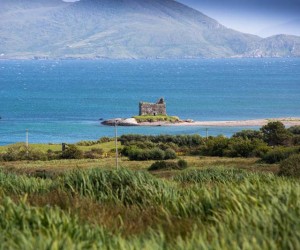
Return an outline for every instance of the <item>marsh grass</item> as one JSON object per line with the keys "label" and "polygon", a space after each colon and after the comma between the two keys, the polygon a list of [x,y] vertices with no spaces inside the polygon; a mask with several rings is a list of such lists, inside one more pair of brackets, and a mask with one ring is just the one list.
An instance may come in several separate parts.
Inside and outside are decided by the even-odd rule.
{"label": "marsh grass", "polygon": [[243,170],[224,167],[192,169],[174,173],[172,178],[167,180],[156,177],[144,171],[89,169],[79,169],[65,173],[52,179],[45,180],[24,175],[17,175],[0,171],[0,249],[112,249],[298,249],[300,245],[300,181],[275,176],[275,174],[247,172]]}

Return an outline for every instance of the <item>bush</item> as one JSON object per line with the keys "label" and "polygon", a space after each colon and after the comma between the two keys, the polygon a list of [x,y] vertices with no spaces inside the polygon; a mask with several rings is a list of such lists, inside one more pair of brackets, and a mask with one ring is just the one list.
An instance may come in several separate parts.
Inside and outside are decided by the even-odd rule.
{"label": "bush", "polygon": [[180,169],[184,169],[188,167],[188,164],[186,160],[180,159],[177,163]]}
{"label": "bush", "polygon": [[172,149],[169,148],[165,150],[165,158],[166,160],[171,159],[176,159],[177,157],[176,152]]}
{"label": "bush", "polygon": [[96,142],[101,143],[105,143],[115,140],[112,138],[106,137],[102,137]]}
{"label": "bush", "polygon": [[261,154],[260,150],[265,149],[263,150],[267,150],[267,146],[262,140],[258,139],[252,139],[254,140],[240,138],[236,137],[236,138],[231,138],[228,146],[228,150],[226,151],[226,155],[232,157],[251,157],[260,156]]}
{"label": "bush", "polygon": [[289,132],[295,135],[300,135],[300,126],[298,125],[294,126],[293,126],[287,129]]}
{"label": "bush", "polygon": [[153,160],[164,160],[165,158],[165,152],[162,150],[158,148],[153,148],[155,149],[150,150],[150,159]]}
{"label": "bush", "polygon": [[19,156],[20,148],[21,147],[13,146],[7,149],[6,153],[2,154],[1,157],[4,161],[15,161],[20,160],[20,154]]}
{"label": "bush", "polygon": [[267,163],[272,164],[280,162],[286,159],[293,154],[295,154],[299,152],[299,148],[289,148],[279,147],[269,151],[269,152],[262,157],[262,161],[266,162]]}
{"label": "bush", "polygon": [[150,171],[163,170],[182,170],[188,167],[188,163],[184,160],[180,160],[176,162],[164,161],[157,161],[150,166],[148,170]]}
{"label": "bush", "polygon": [[60,159],[61,157],[61,151],[54,151],[50,149],[48,150],[47,151],[47,159],[49,160],[53,160]]}
{"label": "bush", "polygon": [[296,154],[289,157],[289,158],[281,162],[278,175],[279,174],[281,176],[294,177],[299,178],[300,176],[300,154]]}
{"label": "bush", "polygon": [[201,154],[208,156],[217,156],[221,157],[225,155],[226,150],[228,149],[229,139],[223,136],[220,136],[216,137],[212,137],[207,141],[206,145],[201,148]]}
{"label": "bush", "polygon": [[95,141],[81,141],[75,144],[78,146],[92,146],[98,143]]}
{"label": "bush", "polygon": [[292,138],[292,144],[296,146],[299,145],[300,145],[300,135],[294,135]]}
{"label": "bush", "polygon": [[204,139],[199,135],[166,135],[150,136],[140,135],[131,134],[127,135],[122,135],[120,138],[122,145],[129,145],[130,142],[135,143],[139,141],[142,142],[149,141],[153,143],[162,143],[166,144],[173,143],[178,146],[183,147],[181,146],[186,146],[190,147],[199,146],[204,144]]}
{"label": "bush", "polygon": [[38,161],[44,161],[48,160],[47,154],[44,153],[38,150],[29,150],[28,154],[28,156],[24,150],[24,157],[21,158],[21,160],[25,160]]}
{"label": "bush", "polygon": [[154,171],[158,170],[167,169],[167,163],[164,161],[157,161],[151,165],[148,170],[150,171]]}
{"label": "bush", "polygon": [[252,155],[253,157],[257,157],[261,158],[268,153],[271,149],[269,146],[265,145],[260,145],[258,146],[253,150]]}
{"label": "bush", "polygon": [[243,130],[241,131],[236,133],[231,137],[235,138],[250,139],[248,140],[259,139],[263,139],[263,135],[261,131],[253,130]]}
{"label": "bush", "polygon": [[91,159],[97,159],[102,157],[104,152],[103,149],[96,148],[92,148],[91,150],[84,153],[84,158]]}
{"label": "bush", "polygon": [[68,145],[68,146],[65,151],[62,152],[62,159],[82,159],[83,157],[83,152],[74,145]]}
{"label": "bush", "polygon": [[44,161],[48,159],[47,154],[44,153],[38,150],[33,149],[29,147],[27,151],[27,149],[25,145],[20,144],[16,144],[8,148],[6,152],[2,154],[1,155],[1,160],[6,161],[11,161],[30,160],[35,161],[39,160]]}

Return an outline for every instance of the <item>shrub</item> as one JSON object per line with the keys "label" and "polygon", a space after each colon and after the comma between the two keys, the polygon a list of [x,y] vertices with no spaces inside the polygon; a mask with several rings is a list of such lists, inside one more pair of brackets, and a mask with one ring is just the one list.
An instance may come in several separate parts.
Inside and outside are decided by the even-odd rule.
{"label": "shrub", "polygon": [[150,136],[140,135],[130,134],[128,135],[122,135],[120,138],[122,145],[129,145],[130,142],[135,143],[139,141],[143,142],[146,141],[150,141],[153,143],[162,143],[166,144],[173,143],[178,146],[183,147],[181,146],[186,146],[190,147],[203,145],[204,143],[204,139],[199,135],[166,135]]}
{"label": "shrub", "polygon": [[68,146],[65,151],[62,152],[62,159],[82,159],[83,157],[83,152],[74,145],[68,145]]}
{"label": "shrub", "polygon": [[296,145],[300,145],[300,135],[294,135],[292,138],[292,144],[296,146]]}
{"label": "shrub", "polygon": [[2,154],[2,159],[5,161],[15,161],[19,160],[19,152],[20,148],[15,146],[13,146],[8,148],[6,153]]}
{"label": "shrub", "polygon": [[207,156],[220,156],[220,157],[224,156],[227,149],[228,149],[229,139],[223,136],[220,136],[216,137],[211,137],[206,144],[206,145],[201,148],[201,153]]}
{"label": "shrub", "polygon": [[260,145],[258,146],[253,150],[252,155],[254,157],[259,157],[261,158],[268,153],[271,149],[269,146],[265,145]]}
{"label": "shrub", "polygon": [[35,161],[39,160],[44,161],[48,159],[47,154],[44,153],[38,150],[33,149],[29,147],[28,150],[25,145],[16,144],[8,148],[6,152],[2,154],[1,155],[1,160],[6,161],[10,161],[29,160]]}
{"label": "shrub", "polygon": [[299,148],[289,148],[279,147],[269,151],[269,152],[262,157],[262,161],[263,161],[270,164],[278,163],[279,162],[286,159],[293,154],[297,154],[295,153],[299,152]]}
{"label": "shrub", "polygon": [[41,160],[39,161],[44,161],[48,160],[47,154],[44,153],[38,150],[29,150],[28,154],[26,154],[25,150],[24,153],[24,157],[21,158],[21,160],[26,160],[37,161]]}
{"label": "shrub", "polygon": [[165,158],[165,152],[162,150],[158,148],[153,148],[155,149],[150,150],[150,159],[153,160],[164,160]]}
{"label": "shrub", "polygon": [[231,139],[228,146],[228,150],[226,153],[227,156],[234,157],[250,157],[259,156],[261,153],[257,150],[256,149],[260,148],[260,150],[265,149],[267,149],[267,146],[262,140],[258,139],[252,139],[254,140],[240,138],[236,137]]}
{"label": "shrub", "polygon": [[128,156],[130,160],[148,160],[150,157],[149,150],[145,149],[145,150],[137,148],[136,146],[131,146],[129,147],[125,147],[123,151],[124,155]]}
{"label": "shrub", "polygon": [[236,133],[231,137],[235,138],[250,139],[248,140],[259,139],[263,139],[263,135],[261,131],[253,130],[243,130],[241,131]]}
{"label": "shrub", "polygon": [[180,160],[176,162],[168,161],[157,161],[150,166],[148,170],[150,171],[163,170],[182,170],[188,167],[188,163],[184,160]]}
{"label": "shrub", "polygon": [[84,158],[90,159],[94,159],[101,158],[104,152],[103,149],[97,148],[92,148],[91,150],[84,153]]}
{"label": "shrub", "polygon": [[176,159],[177,157],[176,152],[172,149],[169,148],[165,150],[165,158],[166,160],[171,159]]}
{"label": "shrub", "polygon": [[148,170],[151,171],[159,170],[163,169],[167,169],[167,163],[164,161],[157,161],[151,165]]}
{"label": "shrub", "polygon": [[54,151],[50,149],[48,150],[47,151],[47,156],[48,160],[53,160],[60,159],[61,157],[61,151]]}
{"label": "shrub", "polygon": [[96,144],[96,142],[94,141],[81,141],[75,144],[78,146],[91,146]]}
{"label": "shrub", "polygon": [[180,169],[184,169],[188,167],[188,164],[186,160],[180,159],[177,163]]}
{"label": "shrub", "polygon": [[102,137],[96,142],[101,143],[105,143],[115,140],[112,138],[106,137]]}
{"label": "shrub", "polygon": [[247,139],[237,138],[233,138],[235,139],[231,139],[228,146],[228,150],[226,153],[227,156],[234,157],[249,157],[252,153],[255,147],[251,140]]}
{"label": "shrub", "polygon": [[300,176],[300,154],[291,155],[291,156],[285,160],[281,162],[278,175],[282,176],[294,177],[299,178]]}
{"label": "shrub", "polygon": [[289,132],[295,135],[300,135],[300,126],[298,125],[294,126],[293,126],[287,129]]}

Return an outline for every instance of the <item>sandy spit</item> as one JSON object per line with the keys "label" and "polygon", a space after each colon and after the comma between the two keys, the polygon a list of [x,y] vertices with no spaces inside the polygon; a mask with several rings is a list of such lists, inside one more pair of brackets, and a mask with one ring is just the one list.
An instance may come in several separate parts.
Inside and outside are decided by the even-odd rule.
{"label": "sandy spit", "polygon": [[138,126],[198,126],[225,127],[237,127],[242,126],[240,127],[255,126],[263,126],[272,121],[278,121],[282,122],[285,126],[289,126],[300,125],[300,117],[290,117],[286,118],[269,118],[263,119],[247,120],[225,121],[204,121],[184,122],[174,123],[158,122],[154,122],[150,123],[150,122],[139,123]]}

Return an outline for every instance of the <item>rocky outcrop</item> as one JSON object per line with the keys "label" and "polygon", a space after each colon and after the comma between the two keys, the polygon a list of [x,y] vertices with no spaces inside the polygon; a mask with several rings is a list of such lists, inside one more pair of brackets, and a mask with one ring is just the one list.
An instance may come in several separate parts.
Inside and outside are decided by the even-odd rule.
{"label": "rocky outcrop", "polygon": [[117,125],[118,126],[139,126],[138,121],[137,123],[136,119],[132,118],[116,118],[114,119],[106,120],[101,123],[102,125],[113,126]]}

